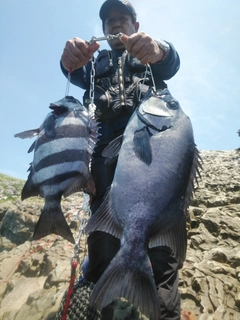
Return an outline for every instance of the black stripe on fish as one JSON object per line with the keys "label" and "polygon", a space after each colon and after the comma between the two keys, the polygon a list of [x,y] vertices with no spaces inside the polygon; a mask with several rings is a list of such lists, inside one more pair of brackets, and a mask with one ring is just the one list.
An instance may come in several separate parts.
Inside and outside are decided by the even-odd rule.
{"label": "black stripe on fish", "polygon": [[60,184],[60,183],[65,181],[71,178],[77,177],[81,177],[81,175],[84,179],[83,175],[80,174],[79,171],[73,171],[69,172],[56,175],[43,181],[42,183],[47,186],[48,185]]}
{"label": "black stripe on fish", "polygon": [[[65,138],[79,138],[79,137],[88,139],[90,133],[85,130],[85,126],[75,125],[67,125],[65,126],[61,126],[57,128],[54,140]],[[35,152],[36,151],[38,147],[53,140],[53,139],[44,134],[38,138],[35,148]],[[81,126],[84,129],[82,130],[81,130]]]}
{"label": "black stripe on fish", "polygon": [[[22,190],[21,200],[23,200],[30,197],[39,195],[43,197],[41,190],[40,185],[51,186],[59,184],[68,180],[69,179],[74,178],[69,184],[61,193],[66,197],[75,192],[82,191],[91,195],[95,194],[95,186],[92,178],[90,174],[84,175],[77,171],[73,171],[71,172],[65,173],[57,175],[43,181],[39,184],[34,184],[32,181],[32,173],[31,173]],[[56,195],[60,192],[56,193]],[[47,197],[45,194],[45,198]]]}
{"label": "black stripe on fish", "polygon": [[57,153],[51,154],[40,160],[34,167],[34,171],[37,172],[42,169],[45,168],[55,165],[61,164],[64,163],[69,163],[79,161],[86,162],[86,152],[83,151],[85,150],[78,150],[75,149],[71,150],[66,150]]}

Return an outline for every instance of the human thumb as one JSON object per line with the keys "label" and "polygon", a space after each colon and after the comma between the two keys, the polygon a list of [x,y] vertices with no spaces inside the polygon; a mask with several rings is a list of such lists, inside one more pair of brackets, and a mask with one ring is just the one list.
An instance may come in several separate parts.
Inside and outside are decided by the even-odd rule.
{"label": "human thumb", "polygon": [[123,34],[122,34],[120,38],[121,41],[125,44],[127,41],[129,37],[127,35]]}
{"label": "human thumb", "polygon": [[88,48],[88,53],[90,57],[95,53],[93,52],[95,52],[99,49],[100,45],[98,42],[95,42],[91,44]]}

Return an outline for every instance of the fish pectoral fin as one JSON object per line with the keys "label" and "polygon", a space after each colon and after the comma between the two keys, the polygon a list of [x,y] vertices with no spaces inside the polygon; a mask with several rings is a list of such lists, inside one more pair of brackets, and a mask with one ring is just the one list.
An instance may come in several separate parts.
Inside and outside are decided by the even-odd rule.
{"label": "fish pectoral fin", "polygon": [[33,129],[21,132],[14,135],[14,137],[17,137],[22,139],[31,138],[32,138],[38,135],[39,133],[39,128],[37,129]]}
{"label": "fish pectoral fin", "polygon": [[118,223],[114,218],[114,214],[109,204],[109,192],[107,192],[106,196],[103,202],[100,207],[91,217],[85,229],[85,231],[88,235],[90,232],[97,231],[102,231],[110,234],[120,239],[122,238],[123,228],[120,223]]}
{"label": "fish pectoral fin", "polygon": [[50,116],[45,120],[44,125],[45,134],[48,138],[53,139],[55,138],[56,134],[55,124],[55,120],[53,115]]}
{"label": "fish pectoral fin", "polygon": [[74,177],[66,188],[63,194],[64,197],[66,197],[76,192],[78,192],[82,191],[90,195],[94,195],[96,193],[95,184],[93,180],[92,176],[90,173],[84,174],[79,173]]}
{"label": "fish pectoral fin", "polygon": [[126,257],[130,257],[129,252],[125,254],[122,247],[98,281],[95,285],[90,298],[90,305],[92,305],[96,308],[101,310],[103,308],[113,301],[122,297],[137,308],[139,308],[140,312],[150,319],[160,319],[160,302],[153,277],[151,265],[150,261],[147,255],[146,256],[145,261],[139,261],[137,257],[131,257],[131,259],[126,259]]}
{"label": "fish pectoral fin", "polygon": [[30,153],[35,149],[36,143],[37,140],[35,140],[30,147],[28,151],[28,153]]}
{"label": "fish pectoral fin", "polygon": [[142,129],[135,131],[133,140],[134,146],[134,151],[137,158],[148,165],[150,165],[152,161],[152,151],[150,143],[150,135],[148,130],[146,126],[145,125]]}
{"label": "fish pectoral fin", "polygon": [[[182,263],[183,263],[186,257],[187,243],[186,221],[186,217],[183,213],[182,215],[175,223],[175,224],[165,231],[164,232],[162,231],[153,235],[150,239],[149,244],[149,248],[160,246],[167,246],[171,248],[175,255],[178,260]],[[157,229],[157,223],[154,228]]]}
{"label": "fish pectoral fin", "polygon": [[40,217],[36,225],[32,239],[34,240],[38,240],[43,237],[53,233],[54,234],[62,236],[65,239],[74,244],[75,242],[74,238],[70,229],[63,214],[60,206],[58,206],[54,208],[46,208],[46,206],[43,207]]}
{"label": "fish pectoral fin", "polygon": [[123,139],[123,135],[121,135],[119,136],[109,143],[107,147],[103,150],[102,155],[104,157],[106,157],[105,163],[108,164],[110,164],[115,161],[117,157],[119,154],[121,147]]}

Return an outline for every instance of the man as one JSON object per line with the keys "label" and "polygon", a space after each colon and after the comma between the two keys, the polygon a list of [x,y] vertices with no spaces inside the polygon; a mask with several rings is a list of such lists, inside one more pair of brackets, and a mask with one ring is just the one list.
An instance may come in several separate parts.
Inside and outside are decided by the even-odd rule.
{"label": "man", "polygon": [[[101,135],[94,152],[91,168],[96,187],[96,196],[92,197],[91,209],[93,215],[101,204],[107,188],[111,185],[117,161],[111,164],[104,164],[105,158],[100,154],[110,141],[123,133],[128,121],[138,102],[139,96],[139,90],[143,94],[152,83],[150,74],[147,80],[143,80],[146,68],[146,63],[150,65],[157,91],[167,87],[164,81],[173,77],[178,70],[180,63],[178,55],[173,46],[167,42],[154,40],[144,32],[139,32],[139,23],[136,19],[136,13],[129,1],[107,0],[103,4],[100,10],[100,16],[104,34],[109,35],[123,34],[121,37],[108,41],[111,51],[103,50],[98,54],[96,62],[94,102],[96,106],[96,115],[100,122],[100,131]],[[154,276],[161,302],[161,319],[180,320],[180,297],[178,291],[178,273],[179,263],[169,247],[157,247],[149,250],[149,256],[152,264]],[[91,64],[90,58],[99,49],[100,44],[96,42],[90,45],[80,38],[74,38],[66,43],[61,59],[61,66],[63,73],[67,76],[68,71],[71,71],[71,82],[85,90],[84,99],[84,104],[89,105]],[[89,261],[85,275],[86,279],[91,282],[96,283],[119,249],[120,245],[119,239],[102,232],[95,232],[89,235],[88,244]],[[110,319],[108,315],[104,316],[103,309],[103,319]]]}

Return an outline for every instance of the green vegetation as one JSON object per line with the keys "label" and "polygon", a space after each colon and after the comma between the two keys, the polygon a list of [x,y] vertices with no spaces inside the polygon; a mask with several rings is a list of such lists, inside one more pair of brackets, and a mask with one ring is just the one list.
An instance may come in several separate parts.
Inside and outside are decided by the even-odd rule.
{"label": "green vegetation", "polygon": [[14,178],[0,173],[0,203],[2,203],[8,201],[15,201],[21,195],[21,191],[25,182],[24,180]]}

